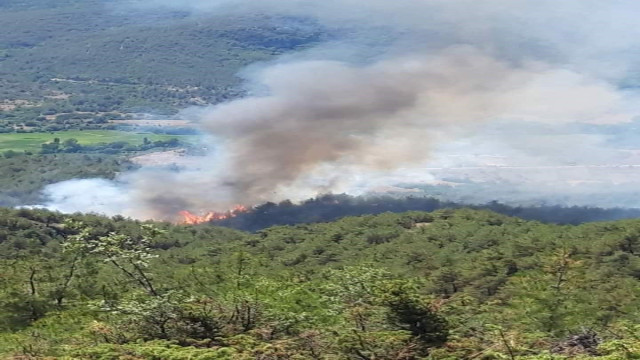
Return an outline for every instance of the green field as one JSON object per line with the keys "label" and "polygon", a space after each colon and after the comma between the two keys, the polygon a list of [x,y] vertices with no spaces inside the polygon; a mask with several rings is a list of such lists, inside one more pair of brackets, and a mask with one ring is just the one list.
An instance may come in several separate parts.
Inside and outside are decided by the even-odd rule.
{"label": "green field", "polygon": [[163,140],[167,140],[173,138],[177,138],[182,141],[189,142],[195,141],[196,136],[186,135],[170,135],[143,133],[126,132],[111,130],[96,130],[84,131],[76,130],[51,133],[8,133],[0,134],[0,151],[6,151],[10,150],[19,151],[37,151],[41,149],[41,144],[53,141],[55,138],[59,138],[62,143],[65,139],[76,138],[81,145],[88,145],[100,143],[107,143],[123,141],[136,145],[141,144],[146,136],[150,141]]}

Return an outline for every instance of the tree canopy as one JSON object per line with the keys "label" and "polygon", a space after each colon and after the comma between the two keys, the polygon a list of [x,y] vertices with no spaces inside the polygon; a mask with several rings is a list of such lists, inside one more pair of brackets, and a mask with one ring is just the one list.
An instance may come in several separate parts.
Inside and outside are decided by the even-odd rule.
{"label": "tree canopy", "polygon": [[149,223],[90,215],[63,215],[42,210],[4,210],[0,210],[0,348],[3,356],[102,359],[550,359],[587,358],[620,359],[640,356],[637,325],[640,290],[640,220],[594,223],[577,226],[546,224],[504,216],[489,211],[464,209],[346,217],[333,222],[270,227],[253,234],[208,225],[194,226]]}

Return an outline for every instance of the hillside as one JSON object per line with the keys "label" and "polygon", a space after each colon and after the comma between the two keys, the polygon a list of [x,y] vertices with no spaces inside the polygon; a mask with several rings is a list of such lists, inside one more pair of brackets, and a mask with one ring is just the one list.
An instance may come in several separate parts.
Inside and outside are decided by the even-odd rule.
{"label": "hillside", "polygon": [[[98,0],[54,2],[29,0],[27,1],[0,1],[0,90],[0,132],[13,130],[29,122],[31,127],[57,129],[67,124],[66,119],[56,122],[51,120],[57,115],[78,112],[89,118],[97,117],[106,112],[144,112],[158,114],[171,114],[189,105],[203,105],[226,100],[241,95],[239,70],[252,63],[272,59],[276,55],[320,41],[323,33],[316,25],[297,19],[275,18],[263,16],[225,17],[193,17],[181,12],[145,11],[116,7],[118,3]],[[74,123],[73,128],[82,127]]]}
{"label": "hillside", "polygon": [[330,223],[272,227],[252,234],[211,226],[176,226],[164,223],[144,224],[120,218],[109,219],[90,215],[65,216],[43,211],[0,209],[1,290],[0,295],[0,345],[5,357],[27,358],[134,359],[557,359],[577,358],[630,359],[640,356],[637,328],[640,263],[640,221],[634,220],[567,226],[550,225],[503,216],[491,212],[465,209],[349,217]]}
{"label": "hillside", "polygon": [[534,206],[510,206],[494,201],[479,205],[472,205],[462,202],[456,202],[444,200],[435,196],[408,196],[401,194],[358,196],[351,196],[343,194],[326,194],[295,204],[290,201],[284,201],[277,204],[271,202],[259,205],[250,209],[246,212],[237,213],[234,217],[213,221],[212,224],[253,232],[268,227],[278,225],[291,225],[315,222],[323,222],[332,221],[347,216],[372,215],[388,212],[396,213],[410,211],[431,211],[449,208],[464,208],[487,209],[504,215],[513,216],[528,220],[534,220],[546,223],[565,224],[571,224],[575,225],[587,222],[640,218],[640,209],[630,208],[605,208],[591,207],[542,205]]}

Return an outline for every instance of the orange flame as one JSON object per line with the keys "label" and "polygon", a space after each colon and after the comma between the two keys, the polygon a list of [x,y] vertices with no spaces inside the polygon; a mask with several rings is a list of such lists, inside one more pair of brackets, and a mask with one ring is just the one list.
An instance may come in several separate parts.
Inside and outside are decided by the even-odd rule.
{"label": "orange flame", "polygon": [[244,206],[240,205],[236,205],[233,209],[225,212],[209,212],[201,216],[192,213],[186,210],[179,212],[183,219],[180,223],[189,225],[193,225],[205,223],[218,220],[222,220],[235,217],[239,214],[247,212],[249,209]]}

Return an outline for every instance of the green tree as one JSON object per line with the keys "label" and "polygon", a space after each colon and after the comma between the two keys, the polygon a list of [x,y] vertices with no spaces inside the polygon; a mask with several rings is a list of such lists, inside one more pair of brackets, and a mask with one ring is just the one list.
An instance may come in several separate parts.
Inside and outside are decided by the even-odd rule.
{"label": "green tree", "polygon": [[65,245],[70,251],[77,252],[85,256],[95,256],[112,265],[123,273],[125,276],[141,286],[147,293],[153,296],[159,296],[160,294],[153,283],[151,274],[148,270],[150,260],[158,256],[153,253],[150,245],[153,237],[161,233],[161,231],[150,225],[142,225],[143,236],[136,238],[131,236],[112,232],[105,236],[94,236],[92,233],[93,229],[78,225],[81,230],[77,235],[70,237]]}

